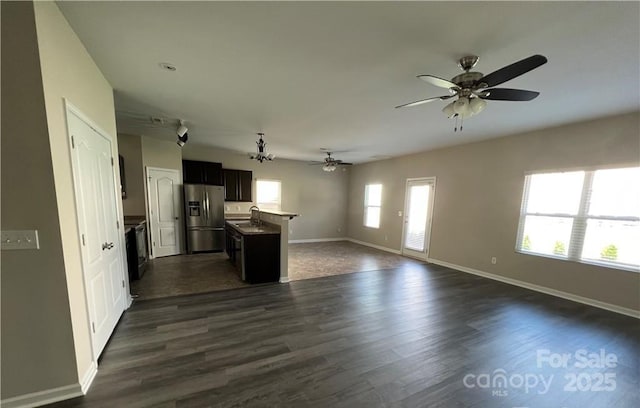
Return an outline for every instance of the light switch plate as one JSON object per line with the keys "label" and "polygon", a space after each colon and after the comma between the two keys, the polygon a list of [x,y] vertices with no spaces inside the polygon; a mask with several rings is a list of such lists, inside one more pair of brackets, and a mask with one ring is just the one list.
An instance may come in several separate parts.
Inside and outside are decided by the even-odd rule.
{"label": "light switch plate", "polygon": [[4,250],[39,249],[39,242],[37,230],[16,230],[12,231],[1,231],[0,236],[1,249]]}

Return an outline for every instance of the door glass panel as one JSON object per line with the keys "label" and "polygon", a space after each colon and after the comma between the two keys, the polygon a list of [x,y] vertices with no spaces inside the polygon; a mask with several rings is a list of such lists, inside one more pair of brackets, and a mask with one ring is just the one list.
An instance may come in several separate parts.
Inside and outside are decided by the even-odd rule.
{"label": "door glass panel", "polygon": [[415,186],[411,186],[409,192],[409,200],[405,238],[405,248],[421,252],[425,251],[425,240],[429,201],[430,186],[426,185],[419,185]]}

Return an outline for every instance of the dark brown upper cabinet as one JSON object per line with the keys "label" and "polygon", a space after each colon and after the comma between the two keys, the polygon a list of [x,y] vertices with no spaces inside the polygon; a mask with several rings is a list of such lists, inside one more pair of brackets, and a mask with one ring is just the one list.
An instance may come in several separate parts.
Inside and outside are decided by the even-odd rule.
{"label": "dark brown upper cabinet", "polygon": [[183,160],[183,182],[193,184],[224,185],[222,166],[222,163],[207,162],[187,160]]}
{"label": "dark brown upper cabinet", "polygon": [[250,171],[243,170],[223,169],[225,192],[225,201],[246,202],[252,202],[252,172]]}

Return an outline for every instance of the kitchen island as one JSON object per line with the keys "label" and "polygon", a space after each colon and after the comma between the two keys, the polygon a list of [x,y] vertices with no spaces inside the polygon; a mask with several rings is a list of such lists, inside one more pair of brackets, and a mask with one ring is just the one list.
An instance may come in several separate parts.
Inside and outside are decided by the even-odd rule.
{"label": "kitchen island", "polygon": [[[289,221],[298,215],[297,213],[275,210],[258,210],[254,208],[251,212],[251,220],[228,220],[225,225],[227,232],[226,238],[227,250],[230,260],[237,268],[242,279],[253,283],[253,278],[263,282],[273,282],[278,281],[282,283],[289,282],[288,271],[288,255]],[[277,257],[279,271],[276,277],[271,269],[266,273],[260,273],[261,276],[254,276],[253,271],[249,271],[249,279],[246,279],[248,262],[255,263],[257,268],[267,269],[268,264],[270,269],[276,264],[271,262]],[[256,249],[247,242],[252,241],[257,244],[261,240],[270,241],[269,245],[265,243]],[[255,238],[264,235],[272,238]],[[272,243],[279,241],[278,248]],[[244,277],[242,274],[244,266]],[[255,267],[251,263],[251,268]]]}
{"label": "kitchen island", "polygon": [[249,221],[227,221],[225,225],[226,233],[226,251],[231,262],[235,267],[242,280],[251,283],[279,282],[280,278],[280,256],[281,232],[278,226],[262,223],[258,225]]}

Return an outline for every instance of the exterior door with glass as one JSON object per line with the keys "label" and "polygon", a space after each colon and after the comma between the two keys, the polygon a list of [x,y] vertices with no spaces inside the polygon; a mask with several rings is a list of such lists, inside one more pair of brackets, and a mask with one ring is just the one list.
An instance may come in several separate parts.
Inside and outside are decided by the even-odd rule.
{"label": "exterior door with glass", "polygon": [[408,179],[406,187],[402,253],[403,255],[423,260],[426,260],[428,256],[429,242],[431,226],[435,187],[435,177],[430,178]]}

